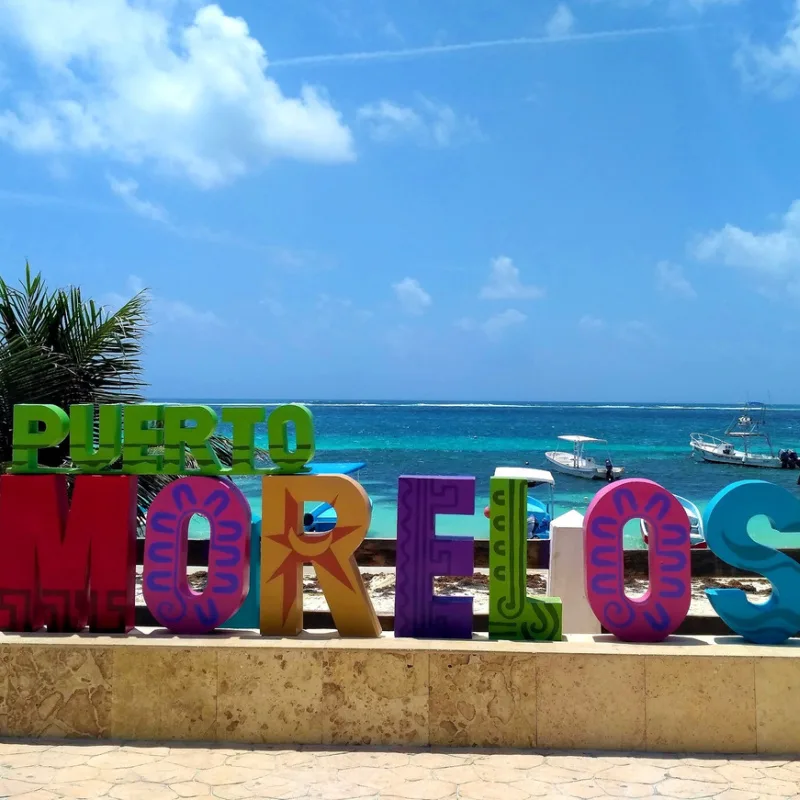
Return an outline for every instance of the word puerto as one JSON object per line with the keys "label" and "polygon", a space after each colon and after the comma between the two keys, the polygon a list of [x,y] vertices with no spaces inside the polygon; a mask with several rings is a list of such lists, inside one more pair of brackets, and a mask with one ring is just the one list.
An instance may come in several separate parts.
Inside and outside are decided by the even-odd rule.
{"label": "word puerto", "polygon": [[[233,426],[233,467],[222,468],[209,445],[219,417],[209,406],[104,405],[72,406],[68,413],[52,405],[15,406],[11,472],[0,477],[0,630],[90,631],[127,634],[134,626],[135,568],[138,475],[178,475],[151,502],[146,521],[143,591],[146,604],[158,623],[177,634],[206,634],[219,627],[257,627],[264,636],[298,635],[303,628],[302,568],[312,564],[341,636],[377,637],[382,631],[353,555],[370,528],[371,506],[364,488],[347,475],[310,474],[308,464],[315,452],[311,411],[300,405],[280,406],[267,417],[263,407],[224,407],[220,418]],[[628,479],[604,487],[591,502],[584,521],[585,582],[590,605],[603,627],[626,642],[657,642],[674,633],[688,613],[691,600],[690,524],[684,508],[670,492],[650,480]],[[475,568],[473,539],[436,535],[436,514],[475,514],[475,477],[463,476],[400,476],[398,486],[395,636],[458,639],[472,637],[472,597],[436,597],[433,578],[440,575],[471,576]],[[749,518],[764,513],[777,531],[800,530],[800,501],[784,489],[762,481],[743,481],[724,488],[706,510],[705,526],[708,548],[731,565],[761,574],[773,584],[770,600],[753,604],[740,589],[706,589],[716,613],[740,636],[757,643],[781,644],[800,630],[800,566],[783,553],[752,541],[746,529]],[[490,638],[520,640],[560,640],[562,635],[562,604],[559,598],[526,596],[527,484],[522,479],[490,478]],[[631,599],[624,594],[623,527],[637,517],[648,522],[650,589],[642,598]],[[189,522],[197,514],[210,522],[208,581],[202,593],[190,588],[186,575]],[[330,504],[336,512],[336,525],[324,534],[305,533],[302,507],[311,500]],[[262,474],[262,520],[252,520],[251,507],[230,476]],[[40,450],[61,446],[69,434],[70,469],[39,464]],[[271,468],[256,466],[255,428],[266,421]],[[290,427],[294,426],[296,446],[290,446]],[[70,498],[67,472],[74,480]]]}

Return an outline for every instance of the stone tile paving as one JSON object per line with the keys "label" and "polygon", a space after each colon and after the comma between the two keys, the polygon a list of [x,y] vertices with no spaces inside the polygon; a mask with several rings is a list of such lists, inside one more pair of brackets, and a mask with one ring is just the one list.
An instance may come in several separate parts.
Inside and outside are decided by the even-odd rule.
{"label": "stone tile paving", "polygon": [[800,797],[800,760],[748,757],[690,757],[619,754],[536,753],[515,751],[457,750],[278,748],[208,748],[197,746],[151,746],[25,743],[20,741],[0,743],[0,797],[21,800],[54,800],[58,798],[112,798],[119,800],[175,800],[180,798],[234,800],[245,798],[316,798],[320,800],[439,800],[518,800],[558,798],[657,797],[686,799],[751,800]]}

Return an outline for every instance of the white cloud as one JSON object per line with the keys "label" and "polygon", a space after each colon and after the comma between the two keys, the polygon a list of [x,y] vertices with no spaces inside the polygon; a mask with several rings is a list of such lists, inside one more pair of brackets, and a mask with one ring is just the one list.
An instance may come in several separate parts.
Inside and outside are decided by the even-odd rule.
{"label": "white cloud", "polygon": [[779,227],[755,233],[730,224],[716,231],[712,231],[696,240],[691,247],[692,254],[699,260],[717,263],[755,273],[759,273],[776,278],[786,278],[800,274],[800,200],[795,200],[782,218]]}
{"label": "white cloud", "polygon": [[632,320],[624,323],[620,326],[618,333],[619,337],[624,340],[630,342],[654,342],[657,338],[653,330],[648,324],[638,320]]}
{"label": "white cloud", "polygon": [[264,306],[269,314],[274,317],[279,318],[286,316],[286,309],[282,302],[276,298],[272,297],[261,298],[260,305]]}
{"label": "white cloud", "polygon": [[358,109],[357,116],[368,125],[371,137],[377,141],[390,141],[408,136],[418,135],[421,131],[424,132],[424,123],[418,113],[409,107],[401,106],[387,100],[383,100],[376,103],[365,105]]}
{"label": "white cloud", "polygon": [[630,342],[642,342],[655,343],[659,339],[649,325],[639,320],[633,320],[610,323],[601,318],[588,314],[581,317],[578,322],[578,329],[588,336],[603,334],[603,340],[606,341],[608,337],[612,336],[619,340]]}
{"label": "white cloud", "polygon": [[568,5],[564,3],[560,3],[555,10],[547,22],[545,28],[546,34],[552,38],[559,38],[564,37],[570,34],[574,28],[575,18]]}
{"label": "white cloud", "polygon": [[338,163],[354,159],[352,134],[322,91],[303,85],[297,97],[285,96],[276,81],[266,75],[267,56],[243,19],[226,16],[218,5],[202,5],[188,25],[174,20],[175,4],[161,0],[4,0],[0,5],[0,37],[23,49],[32,60],[40,80],[35,92],[23,96],[15,107],[0,110],[0,137],[21,151],[44,154],[97,153],[128,163],[152,163],[164,170],[187,178],[203,188],[222,184],[274,159],[285,158]]}
{"label": "white cloud", "polygon": [[500,256],[492,260],[489,279],[480,292],[480,297],[484,299],[537,299],[543,297],[545,293],[542,288],[534,285],[524,285],[521,280],[519,270],[508,256]]}
{"label": "white cloud", "polygon": [[405,41],[405,38],[400,30],[392,19],[387,18],[381,26],[381,33],[388,38],[401,43]]}
{"label": "white cloud", "polygon": [[223,326],[223,322],[217,315],[210,311],[199,310],[181,300],[171,300],[154,296],[153,303],[154,314],[159,318],[169,322],[186,322],[198,325],[219,327]]}
{"label": "white cloud", "polygon": [[354,318],[360,321],[365,321],[374,317],[374,312],[370,310],[358,308],[352,299],[332,296],[322,292],[317,298],[315,306],[318,311],[323,312],[325,317],[329,320],[337,320],[341,321],[342,318]]}
{"label": "white cloud", "polygon": [[690,9],[699,12],[712,8],[741,5],[748,0],[593,0],[593,2],[619,6],[625,8],[642,8],[652,6],[663,6],[670,12],[678,12]]}
{"label": "white cloud", "polygon": [[163,208],[149,201],[142,199],[138,196],[138,183],[133,179],[120,180],[108,174],[107,179],[112,192],[120,198],[132,211],[138,215],[154,221],[166,223],[168,219],[166,212]]}
{"label": "white cloud", "polygon": [[453,323],[455,328],[467,333],[481,331],[486,335],[488,339],[494,342],[500,341],[504,336],[507,330],[522,324],[527,320],[527,315],[515,309],[508,309],[491,316],[481,323],[470,317],[463,317],[458,319]]}
{"label": "white cloud", "polygon": [[693,300],[697,298],[697,294],[693,286],[685,276],[682,267],[671,263],[667,261],[662,261],[657,264],[655,269],[657,285],[660,291],[687,299]]}
{"label": "white cloud", "polygon": [[475,330],[477,326],[475,320],[469,317],[462,317],[454,322],[454,326],[458,329],[467,332]]}
{"label": "white cloud", "polygon": [[[324,253],[282,246],[263,244],[239,237],[224,230],[214,230],[200,227],[175,224],[169,217],[166,211],[156,204],[151,204],[154,208],[163,210],[164,219],[157,220],[164,230],[180,238],[203,242],[228,249],[235,249],[254,254],[263,259],[271,266],[286,270],[297,271],[321,271],[331,269],[336,263],[336,259]],[[58,206],[100,215],[114,213],[115,207],[110,206],[108,202],[101,203],[88,201],[81,198],[55,194],[46,194],[26,192],[13,192],[0,189],[0,203],[46,207],[51,206]]]}
{"label": "white cloud", "polygon": [[788,22],[783,37],[773,46],[758,43],[748,42],[742,47],[737,55],[736,62],[745,79],[756,89],[774,90],[776,93],[785,95],[796,89],[800,75],[800,0],[795,0],[793,13]]}
{"label": "white cloud", "polygon": [[476,120],[458,113],[448,105],[438,103],[423,96],[418,96],[414,107],[401,105],[385,99],[378,102],[365,105],[358,109],[357,116],[360,122],[365,125],[372,139],[378,142],[387,143],[402,141],[412,141],[423,146],[445,147],[457,144],[480,137],[480,129]]}
{"label": "white cloud", "polygon": [[392,288],[398,301],[405,312],[412,315],[421,315],[432,303],[432,299],[429,293],[422,288],[418,280],[408,277],[397,283],[393,284]]}
{"label": "white cloud", "polygon": [[[150,314],[156,323],[162,322],[188,324],[204,327],[223,327],[224,323],[217,315],[210,311],[199,310],[182,300],[168,299],[149,291],[150,301]],[[113,293],[106,296],[105,305],[113,312],[137,294],[146,288],[140,277],[131,274],[126,281],[127,294]]]}
{"label": "white cloud", "polygon": [[579,320],[578,325],[580,329],[588,333],[594,333],[602,331],[606,328],[606,323],[603,319],[590,315],[585,315]]}
{"label": "white cloud", "polygon": [[482,325],[482,329],[490,340],[495,341],[501,340],[509,329],[516,327],[522,324],[527,320],[527,316],[523,313],[515,309],[508,309],[491,317]]}

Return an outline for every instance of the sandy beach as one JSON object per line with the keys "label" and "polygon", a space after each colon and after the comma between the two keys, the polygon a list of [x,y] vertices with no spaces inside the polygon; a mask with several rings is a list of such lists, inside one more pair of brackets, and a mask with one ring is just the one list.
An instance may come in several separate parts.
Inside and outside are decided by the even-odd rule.
{"label": "sandy beach", "polygon": [[[689,614],[696,616],[716,616],[704,591],[707,588],[739,588],[760,599],[766,598],[771,590],[769,581],[759,578],[725,578],[708,577],[692,579],[692,600]],[[473,596],[474,613],[488,613],[489,595],[488,569],[477,569],[471,578],[440,577],[435,580],[435,593],[445,596]],[[377,613],[390,614],[394,613],[395,591],[395,570],[390,568],[369,567],[361,569],[362,576]],[[313,568],[307,567],[304,571],[304,609],[310,611],[328,611],[328,605],[315,576]],[[546,591],[546,570],[528,570],[528,582],[529,595],[543,595]],[[640,596],[647,590],[647,580],[640,578],[631,578],[626,581],[627,594],[631,597]],[[207,572],[201,568],[189,572],[190,585],[197,591],[201,591],[206,584]],[[141,587],[141,566],[137,575],[137,605],[144,605],[144,600]]]}

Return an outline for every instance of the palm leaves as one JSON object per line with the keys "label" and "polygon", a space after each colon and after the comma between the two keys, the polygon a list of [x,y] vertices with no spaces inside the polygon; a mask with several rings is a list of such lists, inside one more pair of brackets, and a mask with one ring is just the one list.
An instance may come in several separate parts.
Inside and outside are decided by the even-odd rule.
{"label": "palm leaves", "polygon": [[[0,277],[0,472],[6,469],[11,460],[11,435],[13,406],[20,403],[50,403],[65,409],[76,403],[135,403],[144,401],[143,393],[147,385],[143,378],[142,345],[148,327],[147,312],[149,298],[146,291],[139,292],[113,313],[84,297],[79,287],[49,291],[40,273],[34,276],[26,263],[25,277],[16,288]],[[160,488],[175,479],[168,476],[141,476],[139,483],[139,505],[141,518]],[[57,448],[40,452],[40,462],[49,466],[69,464],[68,443]],[[222,464],[230,465],[232,456],[230,440],[217,436],[212,439],[212,444]]]}
{"label": "palm leaves", "polygon": [[[0,464],[7,464],[11,458],[10,432],[13,406],[19,403],[51,403],[66,409],[76,403],[140,402],[145,384],[142,375],[142,340],[146,331],[147,294],[142,291],[112,314],[91,300],[84,300],[80,288],[73,287],[49,291],[41,275],[33,275],[28,264],[19,287],[12,286],[0,277],[0,425],[4,434],[0,440]],[[68,458],[68,446],[65,442],[61,447],[40,453],[41,462],[52,466],[62,465]]]}

